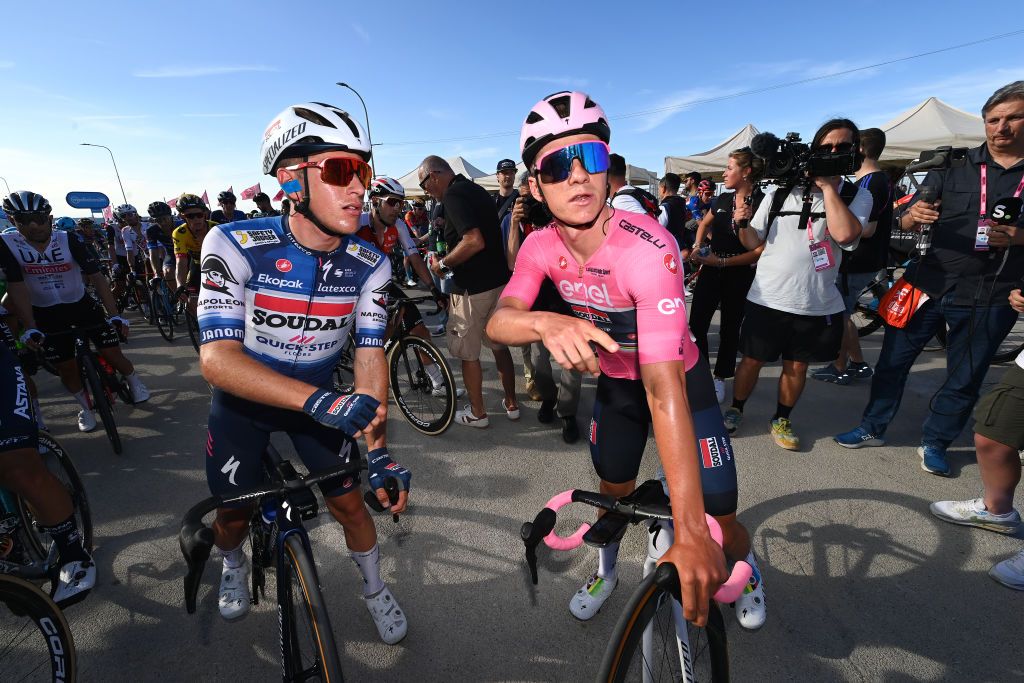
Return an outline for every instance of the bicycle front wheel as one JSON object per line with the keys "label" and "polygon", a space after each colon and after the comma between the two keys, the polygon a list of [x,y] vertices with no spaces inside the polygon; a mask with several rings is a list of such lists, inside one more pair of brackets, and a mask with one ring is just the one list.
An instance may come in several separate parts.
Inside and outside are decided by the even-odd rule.
{"label": "bicycle front wheel", "polygon": [[[392,395],[401,412],[414,428],[427,435],[437,435],[443,433],[453,421],[456,406],[454,380],[444,356],[431,342],[413,335],[408,335],[401,338],[391,350],[389,360],[390,386]],[[443,384],[435,389],[426,369],[427,364],[433,364],[440,372]]]}
{"label": "bicycle front wheel", "polygon": [[33,584],[11,576],[0,574],[0,681],[75,681],[77,676],[76,652],[73,637],[62,613],[49,597]]}
{"label": "bicycle front wheel", "polygon": [[290,534],[285,540],[283,551],[284,570],[277,579],[283,583],[283,601],[279,606],[281,613],[281,638],[286,680],[306,680],[343,681],[343,674],[327,610],[322,597],[319,581],[312,558],[298,534]]}
{"label": "bicycle front wheel", "polygon": [[104,372],[99,368],[95,357],[88,352],[79,357],[79,362],[83,383],[91,396],[92,406],[100,415],[103,426],[116,454],[122,454],[122,446],[113,415],[111,403],[104,390],[104,385],[100,373]]}
{"label": "bicycle front wheel", "polygon": [[165,283],[162,282],[153,292],[152,298],[153,314],[156,324],[161,335],[166,341],[172,342],[174,333],[174,312],[170,300],[169,294]]}
{"label": "bicycle front wheel", "polygon": [[657,570],[646,577],[631,597],[616,626],[605,654],[597,680],[617,683],[625,681],[683,681],[687,683],[723,683],[729,680],[727,645],[723,617],[714,601],[709,605],[708,626],[700,628],[683,619],[681,606],[672,595],[672,586],[678,587],[678,578],[673,565],[666,563],[658,566]]}

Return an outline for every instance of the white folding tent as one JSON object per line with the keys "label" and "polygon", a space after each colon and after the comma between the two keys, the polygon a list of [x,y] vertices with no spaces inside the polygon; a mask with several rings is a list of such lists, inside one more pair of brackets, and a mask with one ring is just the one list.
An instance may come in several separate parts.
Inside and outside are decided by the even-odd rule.
{"label": "white folding tent", "polygon": [[703,153],[689,156],[674,157],[670,156],[665,158],[665,172],[672,172],[682,175],[696,170],[703,175],[720,174],[726,167],[729,153],[737,149],[749,146],[752,139],[759,131],[752,124],[748,124],[739,131],[713,148]]}
{"label": "white folding tent", "polygon": [[934,97],[930,97],[923,102],[909,109],[880,127],[886,134],[886,146],[881,156],[881,161],[899,161],[908,162],[917,158],[922,151],[946,145],[957,147],[975,147],[985,142],[984,125],[981,117],[973,115],[951,106]]}
{"label": "white folding tent", "polygon": [[[445,158],[456,174],[461,174],[470,179],[473,180],[486,176],[484,172],[460,156]],[[417,175],[418,167],[398,179],[405,189],[407,197],[421,197],[426,195],[419,186],[419,180]]]}

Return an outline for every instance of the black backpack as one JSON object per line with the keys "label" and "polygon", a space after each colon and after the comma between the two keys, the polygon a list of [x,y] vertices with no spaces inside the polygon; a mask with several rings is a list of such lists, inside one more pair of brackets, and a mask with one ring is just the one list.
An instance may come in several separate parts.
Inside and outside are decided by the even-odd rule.
{"label": "black backpack", "polygon": [[640,203],[646,214],[655,219],[659,217],[661,212],[661,208],[656,197],[649,192],[640,188],[631,187],[622,189],[615,193],[613,197],[623,196],[623,195],[632,197]]}

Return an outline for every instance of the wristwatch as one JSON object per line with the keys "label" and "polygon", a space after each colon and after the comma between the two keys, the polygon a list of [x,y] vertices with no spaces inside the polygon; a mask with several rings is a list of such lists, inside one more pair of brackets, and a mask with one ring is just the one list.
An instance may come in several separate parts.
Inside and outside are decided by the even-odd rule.
{"label": "wristwatch", "polygon": [[440,259],[438,262],[439,269],[442,274],[447,274],[451,272],[451,269],[445,264],[444,259]]}

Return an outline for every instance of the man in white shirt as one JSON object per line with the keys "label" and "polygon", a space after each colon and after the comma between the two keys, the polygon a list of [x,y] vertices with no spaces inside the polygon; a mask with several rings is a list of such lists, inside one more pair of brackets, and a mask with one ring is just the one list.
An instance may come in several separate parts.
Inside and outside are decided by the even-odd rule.
{"label": "man in white shirt", "polygon": [[[777,445],[788,450],[799,450],[800,442],[790,423],[790,414],[802,392],[809,362],[832,359],[837,355],[843,335],[845,304],[836,283],[842,251],[855,249],[873,206],[870,193],[837,177],[814,177],[808,189],[802,183],[768,190],[755,215],[749,217],[750,207],[738,207],[734,215],[741,241],[748,250],[767,245],[758,262],[755,278],[748,294],[746,313],[741,331],[740,350],[744,357],[736,371],[733,405],[722,414],[729,433],[735,432],[742,419],[744,404],[754,390],[762,365],[782,358],[783,369],[779,382],[777,410],[771,421],[771,434]],[[811,144],[813,150],[854,153],[859,147],[859,130],[851,120],[834,118],[819,129]],[[802,216],[805,192],[811,192],[810,217]],[[774,198],[777,192],[788,193],[780,207]]]}

